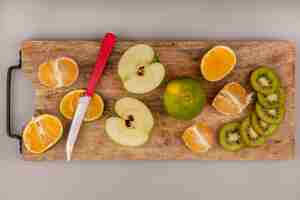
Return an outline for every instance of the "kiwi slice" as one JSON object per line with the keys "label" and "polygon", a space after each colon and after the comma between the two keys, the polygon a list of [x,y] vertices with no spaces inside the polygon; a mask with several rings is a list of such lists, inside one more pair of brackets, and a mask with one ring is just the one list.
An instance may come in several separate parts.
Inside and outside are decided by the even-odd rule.
{"label": "kiwi slice", "polygon": [[252,73],[250,78],[251,84],[254,89],[255,90],[260,93],[266,94],[270,94],[275,92],[280,86],[280,82],[278,77],[273,70],[267,67],[261,67],[252,72]]}
{"label": "kiwi slice", "polygon": [[278,106],[280,107],[274,108],[269,109],[264,107],[258,103],[256,103],[256,112],[259,118],[264,121],[270,124],[278,124],[282,121],[284,117],[285,109],[284,105],[283,105]]}
{"label": "kiwi slice", "polygon": [[240,133],[240,123],[236,122],[231,122],[226,124],[220,129],[219,134],[219,142],[223,147],[225,150],[232,151],[236,151],[241,149],[244,145],[241,138]]}
{"label": "kiwi slice", "polygon": [[241,124],[240,129],[241,137],[243,141],[247,146],[252,147],[257,147],[263,145],[265,142],[265,138],[257,132],[254,129],[251,125],[250,118],[249,116],[243,120]]}
{"label": "kiwi slice", "polygon": [[283,88],[279,88],[278,90],[273,93],[269,94],[258,93],[257,96],[258,101],[263,107],[268,108],[276,108],[285,103],[285,94]]}
{"label": "kiwi slice", "polygon": [[266,138],[267,138],[273,135],[275,131],[278,127],[278,124],[270,124],[260,119],[254,111],[251,115],[251,125],[256,132]]}

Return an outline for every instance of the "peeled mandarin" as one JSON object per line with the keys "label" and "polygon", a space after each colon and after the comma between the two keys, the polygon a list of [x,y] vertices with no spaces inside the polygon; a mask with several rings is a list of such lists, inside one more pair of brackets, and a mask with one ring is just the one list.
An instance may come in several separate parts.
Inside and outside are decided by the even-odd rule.
{"label": "peeled mandarin", "polygon": [[212,105],[217,111],[223,114],[228,115],[233,115],[240,114],[247,106],[250,102],[252,95],[253,94],[247,94],[247,93],[246,89],[242,87],[239,83],[233,82],[226,84],[219,92],[214,99]]}
{"label": "peeled mandarin", "polygon": [[207,152],[212,146],[214,140],[213,138],[213,134],[212,129],[202,122],[201,122],[192,126],[185,130],[182,136],[182,139],[185,144],[192,152],[196,153],[200,153]]}
{"label": "peeled mandarin", "polygon": [[71,85],[77,80],[79,73],[78,65],[77,64],[73,59],[66,57],[62,57],[52,60],[52,59],[45,62],[39,65],[38,74],[38,78],[41,84],[47,87],[51,88],[55,88],[66,87]]}
{"label": "peeled mandarin", "polygon": [[63,126],[60,120],[56,117],[52,115],[46,114],[44,114],[34,118],[29,122],[28,123],[25,128],[22,136],[24,144],[27,150],[33,153],[42,153],[47,150],[59,141],[63,134]]}

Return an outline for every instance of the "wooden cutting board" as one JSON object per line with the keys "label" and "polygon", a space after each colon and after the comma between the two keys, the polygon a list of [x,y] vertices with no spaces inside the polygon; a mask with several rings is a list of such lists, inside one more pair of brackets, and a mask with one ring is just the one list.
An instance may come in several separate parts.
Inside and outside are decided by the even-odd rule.
{"label": "wooden cutting board", "polygon": [[[287,41],[211,41],[202,40],[196,41],[119,41],[114,50],[104,74],[96,90],[105,100],[105,111],[103,117],[99,120],[83,124],[73,154],[73,160],[210,160],[286,160],[294,158],[295,138],[295,46],[293,42]],[[236,81],[249,88],[249,76],[251,71],[262,65],[266,65],[275,69],[281,77],[282,83],[287,93],[287,111],[283,122],[275,135],[268,140],[266,144],[258,148],[246,148],[238,152],[226,152],[216,143],[209,152],[201,154],[193,154],[185,147],[180,138],[183,131],[188,127],[200,120],[204,121],[215,130],[215,138],[217,138],[217,130],[224,123],[236,119],[241,119],[243,116],[230,117],[219,114],[210,106],[212,99],[227,82]],[[223,80],[215,83],[202,80],[203,86],[207,92],[208,98],[208,103],[201,114],[192,121],[181,121],[171,118],[164,112],[162,104],[162,97],[165,85],[161,86],[153,91],[144,95],[133,95],[126,92],[117,74],[117,65],[121,55],[129,47],[138,43],[145,43],[151,45],[158,54],[167,71],[166,79],[170,80],[180,76],[188,76],[201,79],[199,64],[200,59],[207,50],[216,44],[229,46],[235,50],[238,58],[238,63],[233,72]],[[65,145],[68,132],[71,121],[64,119],[58,110],[60,100],[66,93],[72,90],[86,87],[88,78],[94,64],[99,47],[99,41],[25,41],[22,45],[22,71],[31,80],[35,90],[35,115],[46,113],[58,116],[64,124],[64,136],[58,144],[43,154],[36,155],[24,150],[22,154],[25,160],[65,160]],[[126,96],[136,97],[146,103],[152,110],[155,120],[155,124],[151,138],[146,145],[136,148],[120,146],[112,142],[105,133],[104,126],[105,120],[113,114],[113,105],[119,99]],[[55,58],[61,56],[69,56],[76,60],[80,67],[80,76],[76,83],[70,87],[61,89],[51,90],[39,84],[37,77],[38,65],[50,58]],[[247,110],[243,115],[247,114]]]}

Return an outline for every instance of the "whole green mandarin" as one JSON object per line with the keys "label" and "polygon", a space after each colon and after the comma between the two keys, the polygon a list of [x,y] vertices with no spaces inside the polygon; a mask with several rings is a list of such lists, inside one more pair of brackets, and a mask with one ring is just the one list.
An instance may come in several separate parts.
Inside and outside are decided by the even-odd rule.
{"label": "whole green mandarin", "polygon": [[177,119],[184,120],[188,120],[192,119],[198,115],[202,110],[206,102],[206,96],[205,92],[202,87],[200,81],[191,78],[183,77],[171,81],[168,83],[164,93],[163,100],[164,106],[167,113],[171,116]]}

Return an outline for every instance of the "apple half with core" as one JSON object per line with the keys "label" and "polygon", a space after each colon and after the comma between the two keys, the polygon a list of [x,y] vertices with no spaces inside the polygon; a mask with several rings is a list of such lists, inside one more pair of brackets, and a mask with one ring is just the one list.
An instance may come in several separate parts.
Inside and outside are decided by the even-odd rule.
{"label": "apple half with core", "polygon": [[144,44],[138,44],[131,47],[127,50],[125,52],[122,56],[119,62],[118,67],[118,73],[122,81],[125,88],[130,92],[138,94],[141,94],[149,92],[158,87],[164,78],[165,74],[165,69],[163,65],[159,62],[157,56],[154,51],[152,47]]}
{"label": "apple half with core", "polygon": [[124,97],[116,102],[115,107],[115,111],[118,116],[109,118],[106,121],[105,128],[106,132],[111,139],[115,142],[122,145],[127,146],[138,146],[142,145],[147,142],[151,131],[154,124],[154,120],[151,112],[147,106],[142,102],[134,98],[128,97]]}

